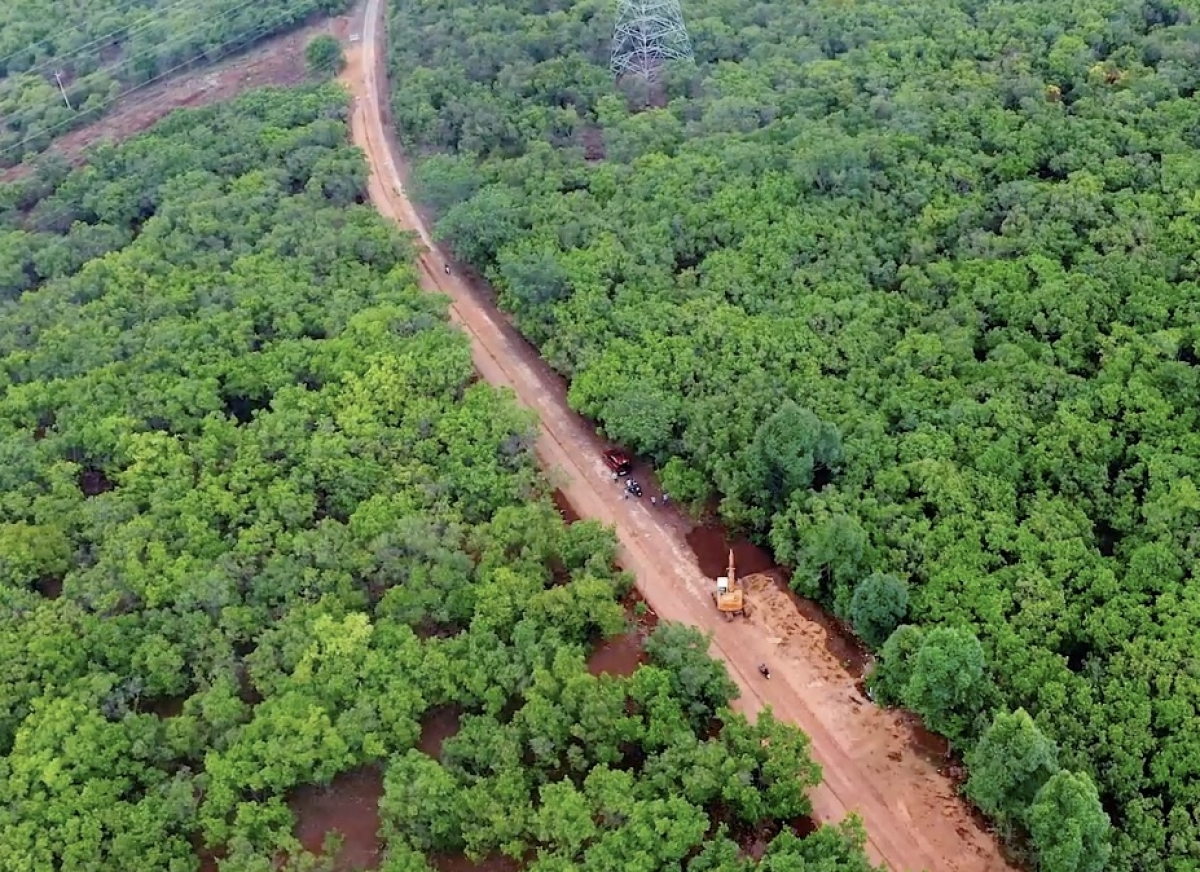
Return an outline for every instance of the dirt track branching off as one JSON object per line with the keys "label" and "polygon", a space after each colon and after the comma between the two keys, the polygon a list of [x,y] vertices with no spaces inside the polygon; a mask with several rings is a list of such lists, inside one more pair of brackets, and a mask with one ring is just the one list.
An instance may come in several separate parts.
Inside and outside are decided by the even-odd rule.
{"label": "dirt track branching off", "polygon": [[[249,89],[266,86],[290,86],[299,84],[306,79],[304,47],[313,36],[328,33],[341,37],[348,31],[350,17],[343,16],[308,25],[289,33],[268,39],[243,53],[216,64],[169,77],[118,100],[99,121],[57,137],[44,154],[62,157],[71,164],[79,164],[88,149],[102,141],[119,142],[148,128],[174,110],[189,107],[194,108],[228,100]],[[11,167],[0,172],[0,181],[15,181],[32,172],[37,160]]]}

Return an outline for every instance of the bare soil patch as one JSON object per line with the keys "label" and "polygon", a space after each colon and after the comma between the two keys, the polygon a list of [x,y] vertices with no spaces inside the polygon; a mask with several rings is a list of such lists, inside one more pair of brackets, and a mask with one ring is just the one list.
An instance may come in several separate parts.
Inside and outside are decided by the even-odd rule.
{"label": "bare soil patch", "polygon": [[101,470],[89,467],[80,472],[78,479],[78,486],[85,496],[94,497],[114,489],[115,485]]}
{"label": "bare soil patch", "polygon": [[578,514],[566,499],[561,490],[555,490],[552,495],[552,500],[557,510],[567,524],[572,524],[581,519]]}
{"label": "bare soil patch", "polygon": [[48,599],[58,599],[62,594],[64,586],[64,580],[59,577],[51,577],[47,576],[39,579],[35,585],[36,591],[42,596]]}
{"label": "bare soil patch", "polygon": [[440,706],[427,711],[421,722],[422,731],[417,744],[418,749],[429,756],[440,761],[444,742],[458,733],[461,725],[461,711],[453,706]]}
{"label": "bare soil patch", "polygon": [[597,676],[605,674],[620,677],[626,677],[633,674],[641,664],[645,662],[643,633],[636,627],[623,634],[607,639],[595,647],[587,662],[589,672]]}
{"label": "bare soil patch", "polygon": [[380,826],[378,802],[383,793],[382,773],[375,767],[362,767],[337,775],[328,787],[308,785],[295,790],[289,798],[289,804],[296,818],[295,835],[308,852],[322,854],[324,841],[328,833],[335,832],[341,836],[342,843],[334,865],[335,872],[344,872],[376,868],[380,862],[382,846],[378,833]]}

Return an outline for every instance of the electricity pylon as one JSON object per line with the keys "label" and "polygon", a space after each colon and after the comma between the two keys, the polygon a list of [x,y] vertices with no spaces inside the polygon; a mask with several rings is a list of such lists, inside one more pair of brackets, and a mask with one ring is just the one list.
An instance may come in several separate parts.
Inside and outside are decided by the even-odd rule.
{"label": "electricity pylon", "polygon": [[612,45],[611,70],[616,77],[633,73],[651,83],[658,80],[660,67],[665,61],[691,59],[693,55],[690,40],[684,24],[679,0],[619,0]]}

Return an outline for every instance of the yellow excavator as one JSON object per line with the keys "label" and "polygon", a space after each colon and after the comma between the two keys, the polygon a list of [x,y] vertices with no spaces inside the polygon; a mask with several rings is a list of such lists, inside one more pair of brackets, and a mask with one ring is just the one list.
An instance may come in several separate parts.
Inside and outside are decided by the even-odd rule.
{"label": "yellow excavator", "polygon": [[719,611],[725,616],[726,620],[732,620],[734,615],[749,617],[749,609],[745,601],[744,592],[737,579],[734,556],[734,552],[730,548],[727,575],[718,578],[713,593],[713,599]]}

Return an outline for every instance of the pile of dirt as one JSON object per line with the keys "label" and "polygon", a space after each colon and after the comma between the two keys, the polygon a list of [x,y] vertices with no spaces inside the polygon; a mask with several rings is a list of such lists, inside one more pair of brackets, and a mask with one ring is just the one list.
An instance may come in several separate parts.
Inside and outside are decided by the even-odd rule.
{"label": "pile of dirt", "polygon": [[788,649],[795,649],[798,656],[807,656],[803,652],[822,648],[835,659],[820,658],[821,665],[833,668],[826,677],[861,679],[868,672],[873,661],[871,653],[853,634],[849,628],[821,609],[816,603],[799,596],[789,589],[784,571],[779,568],[743,577],[741,582],[750,600],[753,620],[757,620],[777,643]]}
{"label": "pile of dirt", "polygon": [[783,656],[802,658],[818,673],[821,679],[833,683],[843,682],[846,678],[846,670],[839,667],[839,663],[828,658],[813,658],[809,652],[816,650],[830,650],[831,636],[828,628],[807,618],[798,611],[792,596],[782,587],[781,572],[777,571],[755,573],[740,580],[750,603],[750,623],[759,628],[765,640],[778,647]]}

